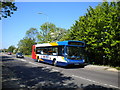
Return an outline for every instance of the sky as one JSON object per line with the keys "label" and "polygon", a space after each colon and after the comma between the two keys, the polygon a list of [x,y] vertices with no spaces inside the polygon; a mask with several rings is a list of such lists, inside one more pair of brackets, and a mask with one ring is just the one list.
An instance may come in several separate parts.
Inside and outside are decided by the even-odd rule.
{"label": "sky", "polygon": [[[0,21],[0,25],[2,30],[0,30],[0,37],[0,41],[3,41],[1,42],[0,43],[0,50],[2,47],[2,49],[6,48],[6,50],[9,46],[14,45],[16,48],[18,43],[18,42],[25,37],[25,35],[26,31],[33,27],[38,29],[39,32],[40,30],[40,26],[46,22],[50,22],[54,24],[58,27],[68,29],[75,23],[75,20],[78,20],[80,16],[86,15],[84,14],[87,13],[87,9],[91,6],[94,8],[101,2],[15,2],[15,4],[17,7],[18,8],[11,17],[5,18],[1,20]],[[38,14],[38,13],[42,13],[43,14]]]}

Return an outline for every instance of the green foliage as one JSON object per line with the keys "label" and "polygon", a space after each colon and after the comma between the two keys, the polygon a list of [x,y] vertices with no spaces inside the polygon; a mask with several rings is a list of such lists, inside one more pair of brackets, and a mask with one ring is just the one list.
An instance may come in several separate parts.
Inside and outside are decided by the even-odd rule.
{"label": "green foliage", "polygon": [[55,31],[56,26],[54,24],[46,22],[47,23],[45,23],[40,26],[40,30],[41,30],[39,33],[38,37],[39,41],[39,43],[43,43],[50,42],[51,38],[50,35],[51,37],[51,33]]}
{"label": "green foliage", "polygon": [[51,42],[55,42],[63,40],[62,39],[66,34],[67,30],[62,28],[57,28],[57,26],[55,31],[51,31],[50,33],[51,37]]}
{"label": "green foliage", "polygon": [[29,39],[37,41],[37,38],[36,38],[39,32],[38,31],[36,28],[31,28],[27,31],[26,32],[26,37],[31,38]]}
{"label": "green foliage", "polygon": [[71,27],[69,31],[70,31],[68,39],[69,38],[75,40],[81,40],[86,42],[89,46],[86,48],[89,53],[89,56],[88,54],[91,64],[93,61],[97,64],[106,64],[114,66],[119,66],[120,60],[120,2],[113,2],[107,3],[109,2],[103,2],[103,3],[98,5],[95,9],[90,6],[87,10],[88,11],[85,16],[81,16],[78,21],[76,21],[74,25]]}
{"label": "green foliage", "polygon": [[14,55],[15,54],[18,52],[18,48],[15,48],[13,51]]}
{"label": "green foliage", "polygon": [[32,50],[32,45],[36,44],[38,32],[39,31],[35,28],[30,28],[30,29],[26,31],[26,33],[25,37],[21,40],[20,40],[18,44],[18,48],[17,52],[21,52],[25,54],[26,55],[30,55]]}
{"label": "green foliage", "polygon": [[21,52],[25,54],[30,55],[31,54],[32,46],[33,45],[37,43],[35,42],[40,43],[54,42],[53,41],[55,42],[58,41],[63,38],[66,33],[68,31],[62,28],[57,28],[54,24],[50,23],[44,23],[42,26],[41,24],[40,31],[39,33],[38,30],[35,28],[31,28],[27,31],[26,32],[25,38],[23,38],[23,39],[19,41],[18,46],[18,50],[16,51]]}
{"label": "green foliage", "polygon": [[22,52],[23,53],[26,55],[32,54],[31,53],[32,49],[32,45],[36,44],[35,43],[35,40],[31,40],[33,39],[27,37],[23,38],[23,39],[19,41],[18,46],[18,52]]}
{"label": "green foliage", "polygon": [[43,43],[52,42],[61,41],[59,40],[63,38],[62,37],[66,34],[67,30],[64,30],[66,29],[56,27],[54,24],[46,22],[45,24],[44,22],[44,24],[40,26],[40,30],[41,30],[38,35],[37,37],[39,41],[38,43]]}
{"label": "green foliage", "polygon": [[0,12],[1,16],[0,15],[0,20],[3,18],[1,17],[5,18],[7,18],[9,15],[11,18],[11,14],[13,14],[13,12],[17,10],[17,6],[16,8],[15,3],[9,1],[13,1],[11,0],[4,0],[1,2],[0,0]]}
{"label": "green foliage", "polygon": [[87,51],[86,53],[89,59],[89,63],[104,65],[117,66],[119,67],[120,59],[120,2],[109,2],[109,3],[105,1],[106,2],[101,3],[97,6],[94,8],[93,9],[90,5],[89,9],[87,9],[87,13],[83,16],[80,17],[79,20],[75,21],[75,22],[69,30],[64,30],[66,29],[56,27],[54,24],[46,22],[40,26],[40,30],[39,32],[35,29],[37,28],[30,28],[26,33],[26,37],[19,41],[21,42],[18,43],[19,49],[19,51],[24,53],[26,54],[30,54],[32,45],[36,43],[37,40],[37,43],[43,43],[60,41],[67,40],[76,40],[85,41],[87,45],[86,50]]}
{"label": "green foliage", "polygon": [[12,45],[10,46],[9,47],[7,51],[9,52],[13,52],[14,49],[16,49],[16,47]]}

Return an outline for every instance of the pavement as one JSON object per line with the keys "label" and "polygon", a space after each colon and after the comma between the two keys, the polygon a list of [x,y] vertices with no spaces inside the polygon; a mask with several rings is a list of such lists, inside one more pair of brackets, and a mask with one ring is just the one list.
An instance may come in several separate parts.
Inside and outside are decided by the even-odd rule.
{"label": "pavement", "polygon": [[116,72],[118,72],[120,71],[116,69],[111,67],[105,66],[92,65],[88,65],[84,67],[87,69],[93,69],[100,70],[104,70]]}

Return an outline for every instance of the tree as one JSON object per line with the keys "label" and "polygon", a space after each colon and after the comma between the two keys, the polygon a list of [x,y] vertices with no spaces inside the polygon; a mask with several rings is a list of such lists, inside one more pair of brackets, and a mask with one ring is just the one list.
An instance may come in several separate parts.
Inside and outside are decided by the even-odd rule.
{"label": "tree", "polygon": [[7,16],[11,17],[11,13],[12,15],[14,11],[17,11],[17,6],[16,8],[15,3],[11,2],[14,0],[2,0],[4,1],[0,1],[0,12],[1,16],[0,14],[0,20],[3,18],[1,17],[5,18],[9,17]]}
{"label": "tree", "polygon": [[16,51],[21,52],[25,54],[31,54],[32,49],[32,45],[36,44],[37,40],[37,38],[38,32],[36,28],[30,28],[30,29],[26,31],[26,33],[25,37],[21,40],[19,41],[18,46],[18,50]]}
{"label": "tree", "polygon": [[41,30],[39,33],[38,38],[40,43],[50,42],[51,37],[49,36],[51,36],[50,33],[55,31],[56,26],[54,24],[46,22],[47,23],[45,23],[40,26],[40,30]]}
{"label": "tree", "polygon": [[18,46],[18,51],[23,53],[27,55],[30,54],[31,54],[32,49],[32,45],[34,45],[36,43],[34,39],[33,41],[31,38],[26,37],[24,38],[23,39],[19,41]]}
{"label": "tree", "polygon": [[9,52],[13,52],[14,49],[16,49],[16,47],[12,45],[10,46],[9,47],[7,51]]}
{"label": "tree", "polygon": [[38,33],[40,34],[37,36],[39,40],[39,43],[45,43],[50,42],[54,42],[58,41],[64,36],[67,31],[68,30],[64,30],[66,29],[56,27],[54,24],[50,23],[45,23],[43,24],[42,24],[40,28],[42,30]]}
{"label": "tree", "polygon": [[[74,40],[81,40],[86,42],[89,46],[89,47],[85,48],[88,50],[89,54],[89,58],[92,60],[97,64],[102,64],[115,66],[119,66],[120,60],[120,25],[119,19],[120,15],[120,2],[113,2],[107,3],[109,2],[104,2],[100,4],[95,8],[95,9],[90,6],[88,10],[87,8],[87,12],[85,16],[81,16],[78,21],[75,21],[75,23],[70,29],[69,37]],[[92,61],[90,61],[90,62],[94,62]]]}
{"label": "tree", "polygon": [[26,36],[24,37],[27,37],[31,39],[32,40],[33,40],[37,41],[38,31],[36,28],[31,28],[27,31],[26,32]]}
{"label": "tree", "polygon": [[71,32],[70,31],[72,30],[69,29],[64,31],[66,32],[64,33],[63,33],[60,40],[59,41],[72,40],[73,40],[73,35],[71,38],[70,36]]}
{"label": "tree", "polygon": [[66,34],[67,30],[63,28],[56,27],[55,30],[50,30],[49,34],[48,32],[49,36],[49,41],[52,42],[62,41],[62,39]]}

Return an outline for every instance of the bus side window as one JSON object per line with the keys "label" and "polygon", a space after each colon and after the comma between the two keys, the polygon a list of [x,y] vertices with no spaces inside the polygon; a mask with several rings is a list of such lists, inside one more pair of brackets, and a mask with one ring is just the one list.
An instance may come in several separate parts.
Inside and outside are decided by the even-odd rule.
{"label": "bus side window", "polygon": [[49,48],[48,49],[48,55],[52,55],[53,52],[51,47]]}
{"label": "bus side window", "polygon": [[40,50],[36,50],[36,54],[40,54]]}
{"label": "bus side window", "polygon": [[41,49],[40,54],[43,54],[43,50],[42,51]]}
{"label": "bus side window", "polygon": [[43,50],[43,54],[46,55],[47,55],[47,49],[46,48]]}
{"label": "bus side window", "polygon": [[51,54],[56,55],[58,55],[58,47],[53,47],[52,51],[53,49],[53,53]]}

